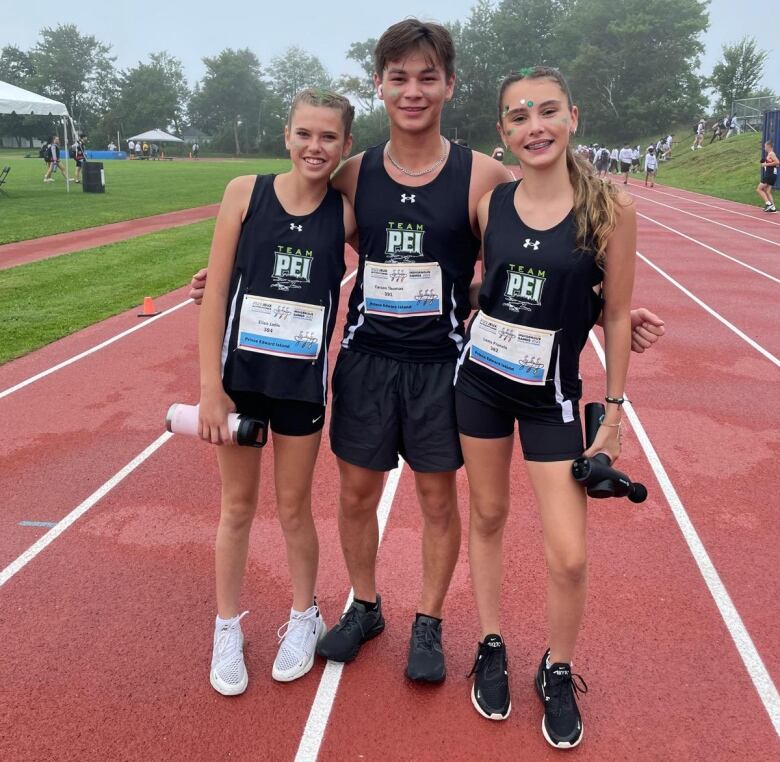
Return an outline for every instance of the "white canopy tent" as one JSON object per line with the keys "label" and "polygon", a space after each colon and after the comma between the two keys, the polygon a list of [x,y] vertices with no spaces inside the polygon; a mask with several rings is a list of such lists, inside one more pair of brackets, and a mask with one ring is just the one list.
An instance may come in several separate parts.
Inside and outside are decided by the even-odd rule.
{"label": "white canopy tent", "polygon": [[181,143],[183,143],[183,140],[160,129],[153,129],[128,138],[128,140],[139,141],[147,141]]}
{"label": "white canopy tent", "polygon": [[[0,81],[0,114],[34,115],[45,116],[56,116],[61,117],[64,133],[64,147],[68,149],[68,123],[70,119],[66,106],[61,103],[8,83]],[[66,157],[66,189],[69,193],[69,175],[68,160]]]}

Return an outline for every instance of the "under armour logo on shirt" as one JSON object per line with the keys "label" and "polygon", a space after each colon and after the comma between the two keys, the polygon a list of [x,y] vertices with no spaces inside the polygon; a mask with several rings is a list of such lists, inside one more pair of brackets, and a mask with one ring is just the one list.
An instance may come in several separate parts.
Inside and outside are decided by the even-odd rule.
{"label": "under armour logo on shirt", "polygon": [[527,237],[523,246],[525,248],[529,248],[533,247],[534,251],[538,250],[540,245],[540,241],[536,240],[533,241]]}
{"label": "under armour logo on shirt", "polygon": [[296,230],[299,232],[303,231],[302,230],[302,225],[297,225],[294,223],[290,223],[290,230]]}
{"label": "under armour logo on shirt", "polygon": [[402,203],[407,203],[405,202],[410,201],[411,203],[415,203],[416,199],[416,198],[415,194],[408,195],[404,194],[402,194],[401,199]]}

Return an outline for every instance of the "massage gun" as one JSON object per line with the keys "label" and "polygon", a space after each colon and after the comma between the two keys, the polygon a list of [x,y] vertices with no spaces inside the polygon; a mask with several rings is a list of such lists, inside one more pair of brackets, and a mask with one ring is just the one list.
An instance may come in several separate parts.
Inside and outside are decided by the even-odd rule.
{"label": "massage gun", "polygon": [[[577,482],[584,484],[588,495],[593,498],[626,497],[633,503],[642,503],[647,498],[647,490],[643,484],[632,482],[627,475],[611,467],[611,461],[605,453],[599,453],[592,457],[580,457],[572,463],[572,474]],[[598,403],[588,403],[585,407],[585,423],[587,448],[592,445],[605,412],[604,404]]]}
{"label": "massage gun", "polygon": [[[260,448],[266,444],[267,438],[267,422],[231,412],[228,416],[228,425],[231,437],[234,444],[249,446]],[[166,416],[166,428],[168,432],[198,436],[199,406],[175,403],[170,407]]]}

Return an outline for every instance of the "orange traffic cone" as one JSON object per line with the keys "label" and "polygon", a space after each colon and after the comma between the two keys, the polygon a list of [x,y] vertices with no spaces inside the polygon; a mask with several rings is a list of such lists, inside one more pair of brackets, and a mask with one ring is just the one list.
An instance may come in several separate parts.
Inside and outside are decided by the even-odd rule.
{"label": "orange traffic cone", "polygon": [[144,298],[143,307],[143,311],[137,314],[139,318],[140,317],[149,317],[159,315],[160,311],[156,311],[154,303],[153,298],[148,296]]}

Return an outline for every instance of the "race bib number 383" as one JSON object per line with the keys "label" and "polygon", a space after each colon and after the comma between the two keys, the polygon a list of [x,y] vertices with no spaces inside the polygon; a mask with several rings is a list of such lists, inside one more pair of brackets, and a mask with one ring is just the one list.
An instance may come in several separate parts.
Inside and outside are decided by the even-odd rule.
{"label": "race bib number 383", "polygon": [[323,306],[256,296],[246,294],[243,300],[240,318],[237,348],[274,356],[315,361],[320,352],[324,331],[324,308]]}
{"label": "race bib number 383", "polygon": [[488,317],[479,311],[471,327],[471,345],[470,356],[473,361],[511,380],[526,384],[545,384],[556,332],[513,324]]}
{"label": "race bib number 383", "polygon": [[435,262],[413,263],[373,263],[366,260],[364,270],[365,313],[397,317],[413,317],[442,315],[442,273],[439,264]]}

